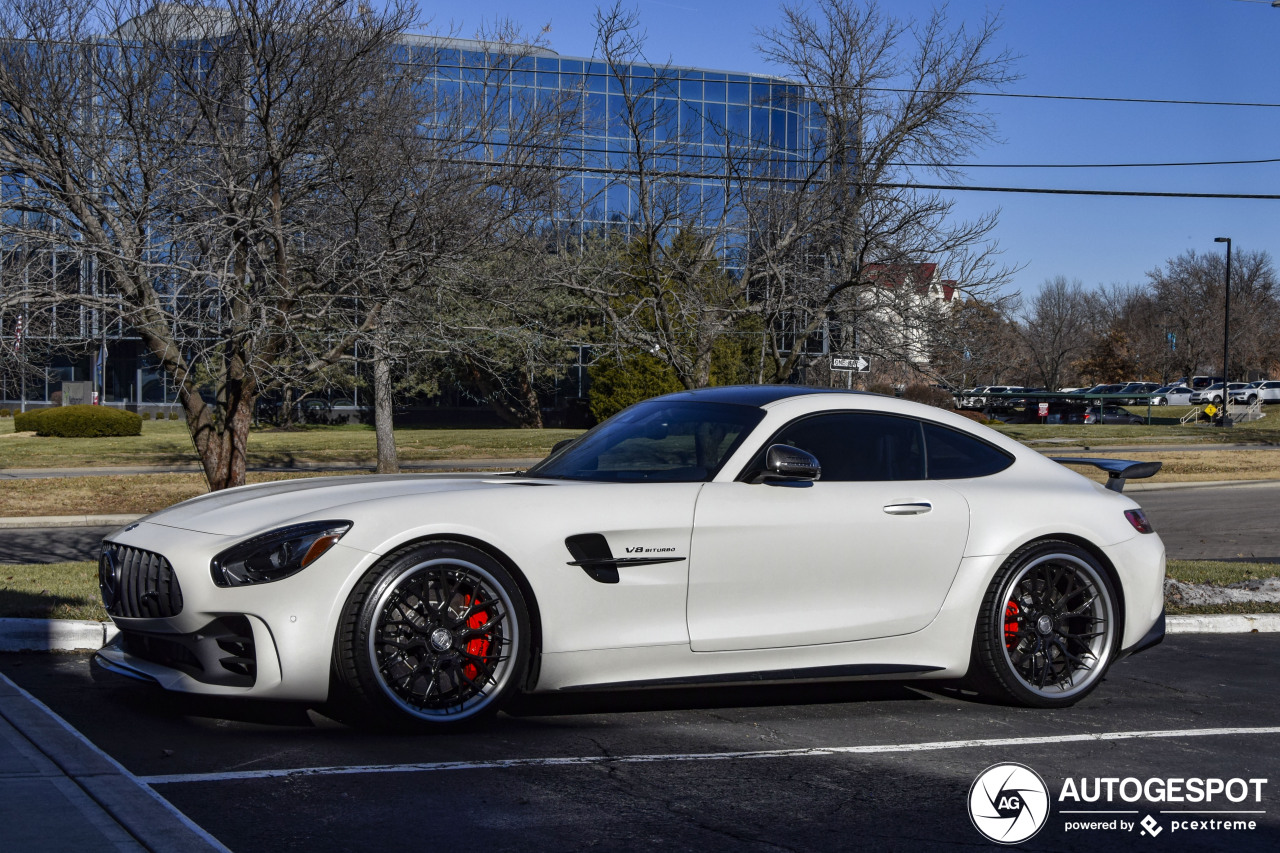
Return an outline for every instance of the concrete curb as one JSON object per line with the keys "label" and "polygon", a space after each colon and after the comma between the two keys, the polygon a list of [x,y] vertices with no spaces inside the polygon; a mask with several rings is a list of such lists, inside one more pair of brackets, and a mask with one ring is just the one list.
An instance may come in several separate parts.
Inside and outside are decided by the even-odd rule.
{"label": "concrete curb", "polygon": [[58,620],[6,618],[0,620],[0,651],[12,652],[29,651],[96,651],[112,640],[119,632],[113,623],[82,620]]}
{"label": "concrete curb", "polygon": [[85,515],[17,517],[0,518],[0,529],[79,527],[122,526],[144,517],[142,514],[116,514],[114,515]]}
{"label": "concrete curb", "polygon": [[1268,613],[1264,614],[1227,614],[1166,616],[1166,630],[1170,633],[1265,633],[1280,632],[1280,613]]}
{"label": "concrete curb", "polygon": [[[116,637],[118,630],[113,624],[79,620],[52,620],[0,618],[0,652],[38,651],[96,651]],[[1267,633],[1280,632],[1280,614],[1220,614],[1166,617],[1166,629],[1169,634],[1186,634]]]}

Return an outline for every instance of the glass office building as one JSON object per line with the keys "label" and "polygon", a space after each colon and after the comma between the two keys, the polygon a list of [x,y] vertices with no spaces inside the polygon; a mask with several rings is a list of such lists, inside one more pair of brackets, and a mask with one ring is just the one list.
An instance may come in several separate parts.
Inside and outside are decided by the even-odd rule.
{"label": "glass office building", "polygon": [[[616,69],[596,59],[562,56],[546,49],[532,49],[517,55],[495,51],[478,42],[408,36],[401,61],[415,65],[443,97],[478,98],[502,114],[493,141],[501,145],[504,119],[508,132],[520,125],[522,104],[537,98],[566,100],[578,112],[571,134],[559,140],[553,161],[560,171],[563,203],[559,213],[571,226],[624,228],[639,215],[633,169],[636,143],[625,117],[624,84],[632,94],[650,170],[670,186],[678,186],[682,209],[710,217],[723,209],[728,155],[739,168],[749,159],[751,174],[794,175],[813,157],[809,107],[799,84],[770,76],[636,63]],[[173,388],[128,328],[88,307],[77,307],[56,330],[62,341],[81,341],[84,345],[49,356],[43,379],[27,377],[26,400],[48,402],[64,380],[93,381],[107,403],[163,405],[175,402]],[[76,264],[60,273],[78,275],[84,293],[94,292],[100,284]],[[16,379],[0,377],[0,400],[17,401],[20,391]],[[38,359],[39,341],[28,339],[25,351]]]}

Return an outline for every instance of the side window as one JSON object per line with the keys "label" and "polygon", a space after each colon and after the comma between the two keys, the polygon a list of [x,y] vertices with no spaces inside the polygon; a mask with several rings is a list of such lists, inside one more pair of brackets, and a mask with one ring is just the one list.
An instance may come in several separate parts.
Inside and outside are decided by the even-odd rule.
{"label": "side window", "polygon": [[774,441],[802,449],[817,457],[822,468],[821,481],[828,482],[911,480],[925,479],[924,441],[920,422],[912,419],[871,413],[839,412],[805,418],[786,426]]}
{"label": "side window", "polygon": [[923,426],[926,442],[929,479],[957,479],[987,476],[1003,470],[1012,464],[1012,458],[991,445],[956,430],[926,422]]}

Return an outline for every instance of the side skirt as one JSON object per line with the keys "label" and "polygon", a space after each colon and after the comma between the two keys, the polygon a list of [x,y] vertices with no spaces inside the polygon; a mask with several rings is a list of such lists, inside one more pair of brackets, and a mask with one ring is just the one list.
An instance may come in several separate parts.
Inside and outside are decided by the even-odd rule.
{"label": "side skirt", "polygon": [[617,682],[604,682],[560,688],[560,692],[657,688],[704,685],[759,684],[803,680],[830,680],[863,677],[879,677],[918,674],[940,671],[943,667],[933,666],[882,664],[854,664],[856,665],[815,667],[733,673],[723,673],[658,679]]}

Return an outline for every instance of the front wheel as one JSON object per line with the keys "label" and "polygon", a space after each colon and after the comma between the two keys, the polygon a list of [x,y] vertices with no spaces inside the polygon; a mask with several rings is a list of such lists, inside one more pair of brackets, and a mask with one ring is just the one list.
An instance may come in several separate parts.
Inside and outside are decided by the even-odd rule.
{"label": "front wheel", "polygon": [[388,556],[358,584],[347,604],[335,651],[335,670],[341,688],[366,720],[384,724],[415,724],[426,728],[454,724],[495,713],[520,680],[530,654],[528,607],[516,579],[496,560],[476,548],[449,541],[410,546]]}
{"label": "front wheel", "polygon": [[1116,598],[1107,572],[1088,551],[1068,542],[1048,540],[1027,545],[1015,552],[995,576],[982,604],[974,639],[973,660],[980,689],[999,700],[1030,707],[1053,708],[1070,706],[1092,691],[1102,679],[1115,654],[1120,637]]}

